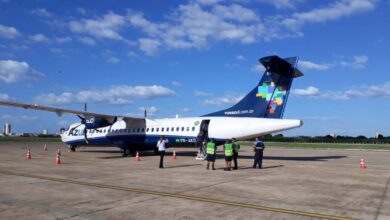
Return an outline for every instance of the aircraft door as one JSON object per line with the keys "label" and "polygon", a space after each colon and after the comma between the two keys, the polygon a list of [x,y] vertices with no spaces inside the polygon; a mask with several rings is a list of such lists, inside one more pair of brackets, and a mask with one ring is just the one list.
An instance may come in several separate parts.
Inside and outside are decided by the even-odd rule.
{"label": "aircraft door", "polygon": [[202,120],[197,138],[197,146],[199,149],[199,153],[203,155],[207,155],[205,154],[206,150],[206,142],[208,138],[208,131],[210,120]]}

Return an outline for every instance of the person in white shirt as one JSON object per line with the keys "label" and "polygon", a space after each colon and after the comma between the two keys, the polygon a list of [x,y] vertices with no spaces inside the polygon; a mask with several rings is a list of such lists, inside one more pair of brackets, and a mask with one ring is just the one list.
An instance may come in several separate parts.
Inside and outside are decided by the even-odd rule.
{"label": "person in white shirt", "polygon": [[166,140],[164,136],[161,136],[159,141],[158,141],[156,146],[158,149],[160,156],[160,161],[159,168],[164,168],[163,165],[163,161],[165,154],[166,144],[169,142],[167,138]]}

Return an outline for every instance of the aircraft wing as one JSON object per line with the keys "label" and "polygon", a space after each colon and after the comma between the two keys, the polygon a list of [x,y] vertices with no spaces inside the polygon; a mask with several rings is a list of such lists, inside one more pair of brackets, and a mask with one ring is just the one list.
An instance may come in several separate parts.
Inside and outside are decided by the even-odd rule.
{"label": "aircraft wing", "polygon": [[0,105],[14,107],[44,111],[56,113],[58,116],[62,116],[65,113],[72,114],[78,116],[83,116],[84,118],[97,117],[106,119],[108,121],[112,122],[118,120],[123,120],[127,122],[138,121],[144,120],[146,119],[141,117],[125,116],[112,115],[96,113],[91,112],[74,110],[51,107],[34,104],[28,104],[15,102],[5,101],[0,101]]}

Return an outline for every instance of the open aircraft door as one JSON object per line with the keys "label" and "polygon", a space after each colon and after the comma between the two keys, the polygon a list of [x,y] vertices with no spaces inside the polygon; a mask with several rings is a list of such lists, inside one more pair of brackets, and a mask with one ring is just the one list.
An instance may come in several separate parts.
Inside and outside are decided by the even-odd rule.
{"label": "open aircraft door", "polygon": [[197,146],[199,150],[199,152],[197,156],[197,159],[205,159],[206,155],[206,148],[208,136],[208,131],[210,120],[208,119],[206,120],[202,120],[200,126],[199,132],[197,136]]}

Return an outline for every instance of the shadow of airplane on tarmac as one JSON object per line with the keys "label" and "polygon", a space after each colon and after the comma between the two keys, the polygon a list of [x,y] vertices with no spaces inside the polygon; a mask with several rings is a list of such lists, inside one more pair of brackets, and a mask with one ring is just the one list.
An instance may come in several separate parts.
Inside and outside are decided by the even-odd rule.
{"label": "shadow of airplane on tarmac", "polygon": [[[334,159],[338,159],[347,158],[347,156],[341,155],[332,155],[330,156],[264,156],[263,160],[271,160],[294,161],[326,161]],[[80,150],[77,152],[102,153],[114,153],[119,155],[106,156],[102,157],[97,157],[100,159],[116,159],[123,158],[121,155],[122,152],[120,150],[116,151],[112,150]],[[176,156],[179,157],[193,157],[195,158],[197,154],[197,151],[176,151]],[[158,155],[152,151],[143,151],[139,153],[141,157],[155,156],[159,156]],[[253,160],[254,156],[243,155],[239,155],[238,158],[240,160],[244,159],[245,160]],[[223,153],[219,153],[216,155],[216,159],[223,159],[224,157]],[[174,152],[168,151],[170,152],[166,152],[166,157],[172,156]]]}

